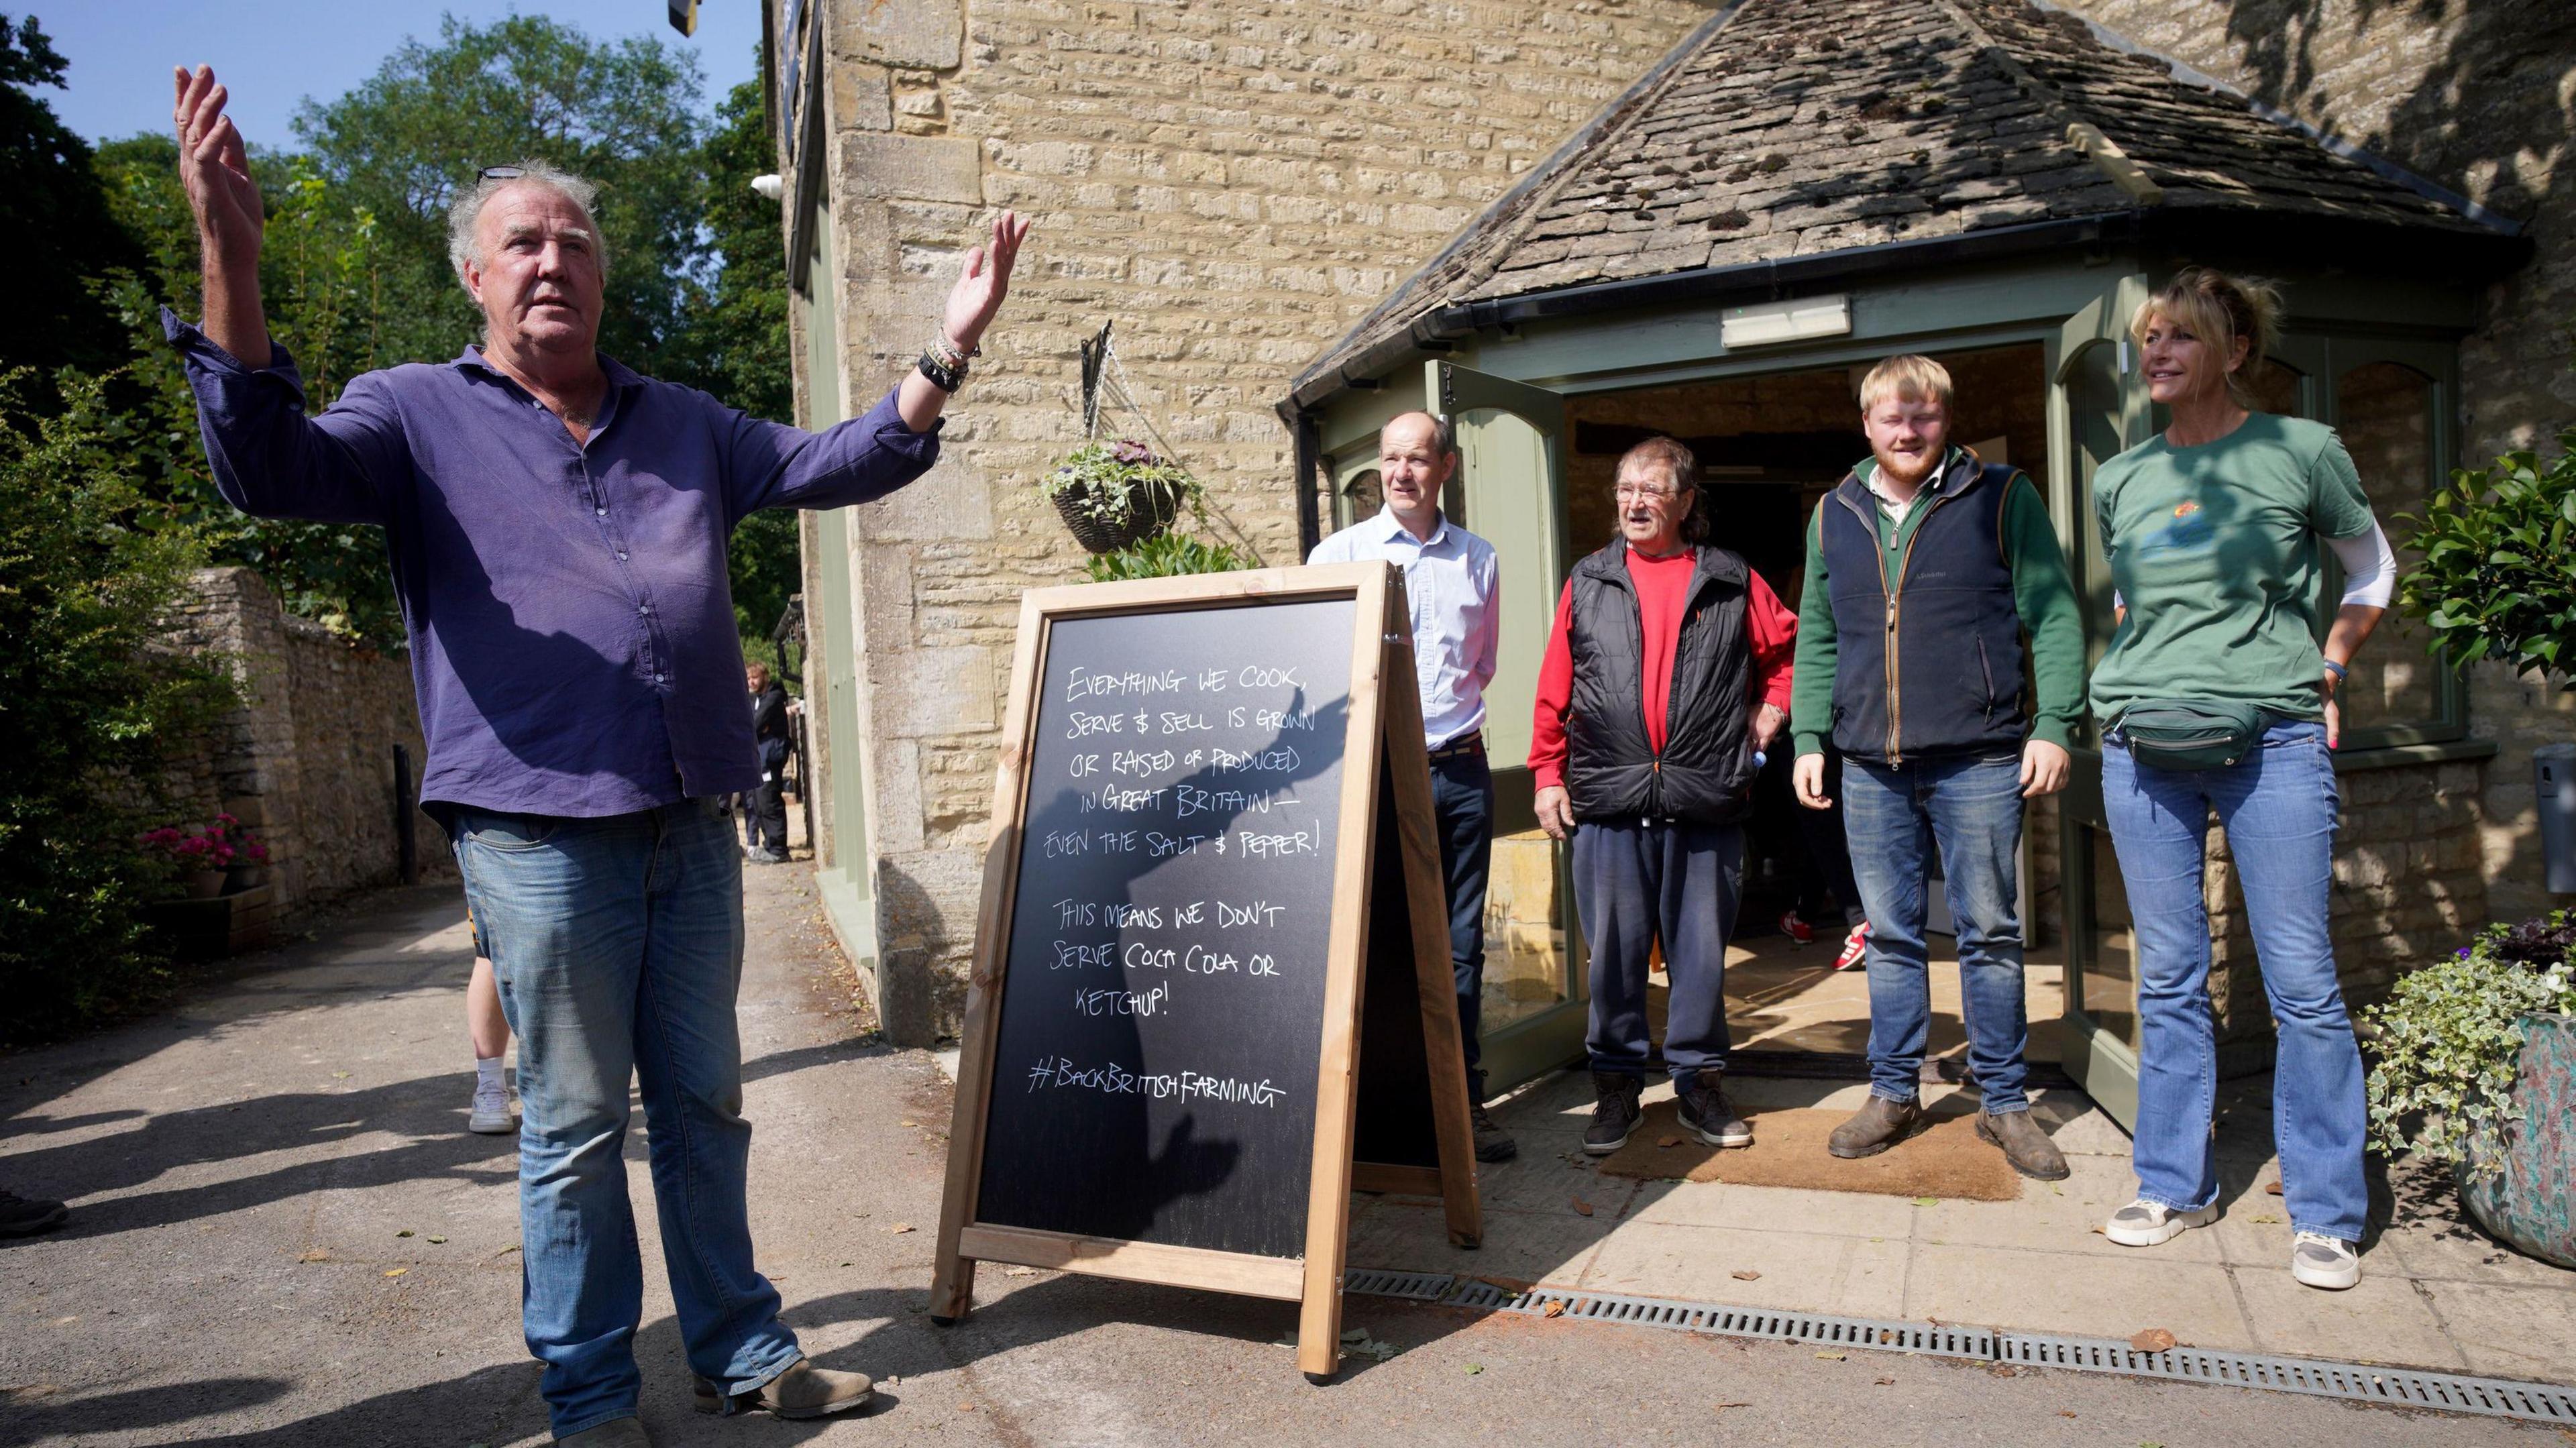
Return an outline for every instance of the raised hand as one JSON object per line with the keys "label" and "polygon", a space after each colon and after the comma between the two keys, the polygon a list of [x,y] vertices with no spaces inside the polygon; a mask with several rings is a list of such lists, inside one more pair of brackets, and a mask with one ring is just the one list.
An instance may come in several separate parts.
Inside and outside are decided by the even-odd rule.
{"label": "raised hand", "polygon": [[174,127],[178,138],[182,180],[197,222],[209,269],[255,268],[261,244],[263,212],[259,190],[249,173],[244,143],[232,120],[223,113],[229,93],[208,67],[174,68]]}
{"label": "raised hand", "polygon": [[989,249],[981,245],[968,250],[963,269],[946,302],[942,327],[950,341],[963,350],[973,351],[1002,304],[1021,243],[1031,223],[1006,210],[994,222]]}

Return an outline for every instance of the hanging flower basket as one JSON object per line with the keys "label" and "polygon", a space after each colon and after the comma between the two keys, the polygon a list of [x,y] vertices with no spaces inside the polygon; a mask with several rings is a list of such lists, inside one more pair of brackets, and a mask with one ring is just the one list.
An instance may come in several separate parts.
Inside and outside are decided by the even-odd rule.
{"label": "hanging flower basket", "polygon": [[1039,484],[1075,537],[1091,554],[1107,554],[1129,548],[1168,529],[1185,506],[1196,507],[1201,497],[1201,484],[1182,467],[1160,457],[1140,442],[1122,440],[1112,443],[1090,442],[1070,455]]}

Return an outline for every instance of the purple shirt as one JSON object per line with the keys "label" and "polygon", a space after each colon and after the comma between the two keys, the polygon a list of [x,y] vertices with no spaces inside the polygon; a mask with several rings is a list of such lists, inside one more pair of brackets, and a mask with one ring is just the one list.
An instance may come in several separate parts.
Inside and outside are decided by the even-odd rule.
{"label": "purple shirt", "polygon": [[408,364],[355,377],[327,412],[308,419],[300,375],[282,348],[267,368],[251,370],[165,310],[164,329],[184,358],[215,480],[225,499],[251,515],[382,525],[411,646],[413,677],[427,751],[422,803],[572,817],[605,816],[754,788],[760,776],[729,584],[726,541],[739,520],[762,507],[832,508],[876,499],[921,476],[938,458],[938,431],[911,433],[888,395],[865,415],[818,434],[751,418],[690,387],[647,379],[601,355],[609,389],[586,447],[535,399],[470,348],[449,364]]}

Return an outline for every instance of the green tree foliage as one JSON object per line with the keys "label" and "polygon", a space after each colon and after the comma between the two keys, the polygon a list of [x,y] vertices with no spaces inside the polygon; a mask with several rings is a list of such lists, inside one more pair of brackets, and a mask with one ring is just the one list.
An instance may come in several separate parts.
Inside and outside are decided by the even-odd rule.
{"label": "green tree foliage", "polygon": [[334,101],[301,106],[294,126],[316,171],[348,207],[377,217],[387,255],[385,341],[396,360],[446,360],[481,335],[480,318],[447,261],[446,208],[481,168],[535,158],[587,177],[601,188],[597,219],[610,260],[600,348],[641,372],[657,374],[703,262],[700,73],[695,56],[651,38],[595,42],[577,28],[542,17],[513,16],[482,27],[446,17],[435,45],[406,40],[370,79]]}
{"label": "green tree foliage", "polygon": [[171,745],[231,699],[229,683],[213,667],[155,646],[167,611],[182,595],[197,554],[182,533],[131,526],[144,505],[126,469],[127,439],[99,381],[66,371],[58,400],[41,418],[26,401],[28,373],[0,375],[0,999],[0,1041],[36,1040],[150,995],[162,976],[142,936],[140,905],[163,873],[136,843],[149,821],[149,781]]}
{"label": "green tree foliage", "polygon": [[0,233],[11,238],[10,298],[0,309],[0,365],[29,366],[45,372],[66,364],[96,369],[112,366],[123,351],[113,313],[96,297],[93,280],[109,267],[140,265],[141,251],[110,214],[91,175],[91,148],[63,124],[31,87],[62,87],[67,66],[32,16],[14,25],[0,14]]}
{"label": "green tree foliage", "polygon": [[[774,164],[772,134],[759,84],[746,80],[728,94],[706,143],[699,209],[717,264],[711,283],[693,291],[667,355],[664,377],[703,389],[732,407],[772,421],[794,422],[783,237],[778,204],[751,190],[751,182]],[[730,571],[737,625],[747,653],[777,666],[769,636],[801,583],[797,517],[792,511],[768,510],[743,519],[731,540]]]}

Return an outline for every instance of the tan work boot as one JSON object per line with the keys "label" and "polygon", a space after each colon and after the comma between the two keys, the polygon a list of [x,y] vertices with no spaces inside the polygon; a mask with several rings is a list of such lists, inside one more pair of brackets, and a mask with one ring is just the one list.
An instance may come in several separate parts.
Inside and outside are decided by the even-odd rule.
{"label": "tan work boot", "polygon": [[1481,1162],[1492,1163],[1511,1159],[1517,1155],[1516,1141],[1491,1118],[1482,1102],[1470,1100],[1471,1129],[1474,1158]]}
{"label": "tan work boot", "polygon": [[624,1416],[565,1437],[556,1438],[554,1442],[564,1448],[651,1448],[651,1441],[637,1418]]}
{"label": "tan work boot", "polygon": [[2015,1170],[2026,1177],[2046,1181],[2064,1180],[2071,1173],[2063,1155],[2025,1109],[2002,1113],[1980,1112],[1975,1130],[1980,1138],[1999,1147]]}
{"label": "tan work boot", "polygon": [[[754,1392],[737,1395],[732,1406],[735,1413],[765,1411],[781,1419],[808,1419],[864,1406],[873,1396],[873,1381],[864,1374],[818,1368],[802,1359]],[[700,1377],[695,1383],[695,1406],[699,1412],[713,1414],[723,1407],[716,1385]]]}
{"label": "tan work boot", "polygon": [[1833,1130],[1828,1140],[1828,1152],[1836,1158],[1857,1159],[1882,1153],[1908,1135],[1923,1119],[1919,1099],[1896,1101],[1872,1094],[1857,1113]]}

